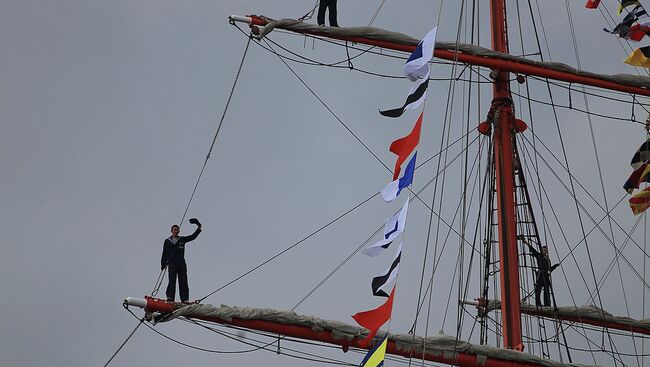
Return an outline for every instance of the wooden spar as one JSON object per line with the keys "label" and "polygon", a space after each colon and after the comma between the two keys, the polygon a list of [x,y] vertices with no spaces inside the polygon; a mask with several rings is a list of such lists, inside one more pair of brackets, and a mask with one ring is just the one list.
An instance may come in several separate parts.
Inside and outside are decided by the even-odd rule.
{"label": "wooden spar", "polygon": [[[435,49],[434,56],[441,59],[490,68],[495,70],[533,76],[572,83],[592,86],[605,89],[646,96],[650,96],[650,89],[625,85],[587,75],[578,75],[570,72],[548,69],[540,66],[527,64],[511,60],[496,59],[487,57],[468,54],[447,50]],[[308,31],[294,31],[302,34],[306,34],[370,45],[388,49],[410,53],[415,49],[415,45],[407,45],[361,37],[342,36]],[[267,20],[256,16],[233,16],[228,17],[231,21],[242,22],[252,25],[263,26],[267,25]]]}
{"label": "wooden spar", "polygon": [[[501,295],[503,301],[501,304],[504,347],[510,349],[523,350],[521,323],[519,274],[518,257],[516,233],[515,196],[513,161],[514,116],[510,96],[510,74],[503,70],[498,70],[493,86],[493,98],[490,113],[494,120],[490,122],[494,125],[493,144],[493,154],[494,158],[498,216],[498,227]],[[505,5],[504,0],[491,0],[491,17],[492,49],[504,53],[508,53],[507,35],[506,30]]]}
{"label": "wooden spar", "polygon": [[[521,307],[521,313],[533,316],[538,316],[553,320],[563,320],[573,322],[580,324],[584,324],[630,332],[642,334],[646,335],[650,335],[650,328],[646,327],[638,326],[629,323],[625,323],[610,319],[605,319],[592,317],[587,314],[583,315],[568,315],[561,312],[556,312],[556,310],[547,308],[534,308],[531,306],[526,307]],[[488,312],[494,309],[483,306],[482,307],[478,301],[467,300],[463,300],[462,303],[468,305],[476,306],[479,310],[479,312]]]}
{"label": "wooden spar", "polygon": [[[204,316],[194,318],[206,321],[256,330],[308,340],[318,341],[341,346],[345,352],[350,347],[365,349],[370,349],[370,347],[361,347],[359,338],[348,340],[334,337],[332,331],[328,330],[316,331],[307,326],[284,324],[274,321],[233,318],[227,320],[216,317]],[[436,354],[432,351],[424,351],[424,353],[399,349],[394,341],[388,340],[386,353],[403,357],[421,359],[461,367],[539,367],[538,364],[515,360],[500,359],[459,351],[451,353],[442,353]],[[143,307],[148,314],[157,312],[167,314],[178,308],[178,304],[170,303],[160,299],[148,297],[143,300],[129,297],[125,300],[125,304]]]}

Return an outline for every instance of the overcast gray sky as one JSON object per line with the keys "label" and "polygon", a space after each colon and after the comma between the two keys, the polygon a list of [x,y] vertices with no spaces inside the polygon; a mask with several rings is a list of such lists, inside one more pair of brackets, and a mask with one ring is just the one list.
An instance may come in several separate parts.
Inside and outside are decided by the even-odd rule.
{"label": "overcast gray sky", "polygon": [[[149,294],[159,271],[160,250],[171,224],[179,222],[221,116],[247,39],[227,22],[227,15],[255,13],[277,18],[303,16],[314,4],[302,1],[158,1],[0,0],[0,168],[2,172],[0,226],[4,235],[0,265],[0,361],[3,366],[66,366],[103,365],[138,322],[121,307],[123,297]],[[303,86],[276,57],[252,42],[232,102],[188,215],[202,219],[205,232],[187,248],[191,298],[200,298],[319,228],[379,190],[391,176]],[[376,198],[284,256],[207,299],[207,303],[290,309],[402,205],[403,198],[389,205]],[[376,77],[352,70],[290,64],[385,165],[394,165],[389,143],[410,131],[416,112],[394,121],[378,116],[377,109],[399,106],[410,86],[406,80]],[[251,365],[292,366],[321,365],[263,351],[231,354],[205,353],[177,345],[142,326],[111,365],[118,366],[151,365]],[[349,315],[377,306],[367,286],[372,275],[385,269],[390,259],[370,259],[356,256],[296,311],[351,323]],[[624,194],[621,186],[630,172],[629,158],[645,137],[639,124],[595,117],[593,124],[610,209]],[[422,204],[412,201],[391,331],[406,332],[413,321],[429,215]],[[570,2],[583,69],[609,73],[636,73],[621,61],[627,55],[615,38],[600,30],[608,25],[598,12],[584,10],[583,0]],[[574,175],[602,202],[602,193],[586,116],[574,110],[559,109],[557,113]],[[373,25],[419,38],[437,22],[441,1],[415,0],[407,2],[387,1]],[[541,37],[546,58],[576,65],[564,0],[538,2],[546,37]],[[452,235],[434,287],[435,305],[428,333],[456,334],[454,300],[447,323],[442,323],[459,243]],[[418,158],[421,162],[438,152],[449,82],[431,82]],[[611,286],[603,291],[604,306],[615,314],[627,314],[621,284],[626,283],[630,317],[644,317],[640,282],[623,262],[621,276],[608,278]],[[223,351],[246,350],[250,347],[175,320],[156,329],[187,344]],[[276,31],[270,38],[301,55],[327,63],[346,60],[346,48]],[[547,169],[543,175],[560,221],[566,224],[567,241],[574,246],[581,239],[573,202]],[[553,113],[546,105],[533,105],[535,130],[561,160],[562,154]],[[367,25],[380,3],[340,0],[339,23],[343,26]],[[367,54],[353,60],[355,68],[391,75],[400,75],[402,60]],[[455,41],[460,1],[444,2],[438,40]],[[597,277],[603,274],[614,251],[597,230],[589,241]],[[558,304],[587,304],[585,287],[557,277]],[[442,206],[444,219],[453,222],[462,165],[456,164],[444,183],[451,196]],[[452,118],[452,141],[461,136],[465,119],[464,83],[458,83]],[[590,97],[590,110],[628,118],[631,105]],[[525,2],[521,2],[524,54],[537,50]],[[643,233],[638,231],[624,253],[642,273]],[[357,364],[363,355],[315,348],[314,352]],[[613,213],[627,231],[635,222],[624,201]],[[483,86],[481,102],[472,104],[472,116],[484,116],[489,106],[489,86]],[[415,188],[419,190],[435,173],[435,160],[416,174]],[[510,21],[511,53],[520,53],[518,23]],[[561,234],[555,233],[554,258],[570,253]],[[548,93],[541,82],[530,81],[532,94],[548,102]],[[488,10],[481,8],[481,43],[487,44]],[[453,71],[449,65],[432,65],[432,76],[446,78]],[[571,259],[561,266],[567,279],[579,279]],[[602,219],[603,211],[580,194],[596,221]],[[530,122],[527,104],[517,101],[518,117]],[[568,105],[567,91],[553,89],[557,104]],[[576,255],[583,269],[588,269],[584,244]],[[585,107],[581,94],[571,93],[573,106]],[[621,231],[614,225],[617,246],[625,241]],[[647,115],[637,104],[636,118],[643,121]],[[431,201],[431,188],[421,194],[426,203]],[[194,227],[184,223],[182,232],[189,233]],[[611,11],[616,1],[603,0]],[[508,14],[516,16],[513,1]],[[471,129],[481,120],[472,117]],[[587,231],[594,225],[585,218]],[[549,210],[547,221],[556,222]],[[479,280],[478,268],[471,279]]]}

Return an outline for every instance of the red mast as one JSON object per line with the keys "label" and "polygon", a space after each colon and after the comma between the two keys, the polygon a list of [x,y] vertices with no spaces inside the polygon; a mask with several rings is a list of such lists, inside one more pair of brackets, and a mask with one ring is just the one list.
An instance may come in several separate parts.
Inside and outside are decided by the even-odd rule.
{"label": "red mast", "polygon": [[[514,118],[512,108],[512,101],[510,97],[509,73],[505,71],[493,70],[492,76],[496,76],[493,88],[493,99],[490,114],[493,118],[494,131],[493,140],[493,152],[495,160],[499,239],[500,279],[501,288],[504,347],[510,349],[523,350],[521,327],[521,313],[518,268],[518,256],[516,236],[515,200],[513,165],[513,149],[512,140],[514,136]],[[505,0],[491,0],[491,20],[492,48],[496,51],[508,53],[507,32],[507,22],[505,14]]]}

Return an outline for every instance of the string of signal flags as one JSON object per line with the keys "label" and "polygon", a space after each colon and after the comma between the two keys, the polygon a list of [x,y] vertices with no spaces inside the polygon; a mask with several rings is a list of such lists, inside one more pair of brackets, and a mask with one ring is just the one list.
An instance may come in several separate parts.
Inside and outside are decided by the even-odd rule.
{"label": "string of signal flags", "polygon": [[[650,137],[639,148],[635,153],[630,164],[633,169],[633,171],[623,186],[623,189],[633,196],[628,201],[634,215],[638,215],[646,211],[650,206],[650,187],[647,187],[633,195],[635,189],[639,189],[641,184],[645,182],[650,184]],[[618,0],[618,15],[622,15],[623,11],[627,11],[627,13],[623,18],[612,30],[604,29],[608,33],[616,35],[621,38],[639,43],[645,35],[650,35],[650,18],[647,12],[638,0]],[[646,46],[635,49],[623,62],[635,66],[650,68],[650,46]],[[597,9],[602,0],[587,0],[585,7],[589,9]]]}
{"label": "string of signal flags", "polygon": [[[396,214],[385,220],[382,239],[362,249],[362,253],[371,257],[376,257],[386,252],[397,239],[401,236],[395,250],[392,261],[387,270],[372,278],[371,287],[373,296],[386,298],[383,304],[374,309],[357,313],[351,317],[362,327],[368,329],[369,333],[359,344],[363,347],[369,346],[381,326],[387,323],[391,318],[401,257],[404,234],[410,197],[408,195],[402,207]],[[380,111],[381,115],[388,117],[395,118],[402,116],[406,111],[418,109],[425,102],[430,72],[428,63],[433,56],[437,27],[435,27],[424,36],[403,67],[404,74],[413,84],[403,105],[398,108]],[[381,195],[385,202],[393,202],[404,189],[412,184],[413,180],[417,155],[416,149],[419,143],[423,116],[422,110],[415,124],[409,134],[392,142],[389,151],[395,154],[397,158],[394,168],[393,180],[381,190]],[[384,337],[370,349],[361,363],[360,367],[376,367],[383,366],[387,343],[388,330]],[[403,164],[408,160],[403,175],[399,177]]]}
{"label": "string of signal flags", "polygon": [[[618,15],[622,14],[624,10],[628,12],[623,18],[612,30],[602,29],[609,33],[630,41],[639,42],[647,35],[650,35],[650,19],[647,12],[638,0],[618,0]],[[650,68],[650,46],[644,46],[636,49],[623,61],[629,65]],[[597,9],[602,0],[587,0],[585,8],[590,9]],[[627,10],[632,6],[632,10]]]}
{"label": "string of signal flags", "polygon": [[[634,154],[630,164],[634,171],[632,173],[625,183],[623,187],[629,194],[633,194],[634,190],[639,188],[642,182],[650,183],[650,138],[648,138],[639,148]],[[650,187],[647,187],[633,195],[628,201],[634,215],[640,214],[646,211],[650,206]]]}

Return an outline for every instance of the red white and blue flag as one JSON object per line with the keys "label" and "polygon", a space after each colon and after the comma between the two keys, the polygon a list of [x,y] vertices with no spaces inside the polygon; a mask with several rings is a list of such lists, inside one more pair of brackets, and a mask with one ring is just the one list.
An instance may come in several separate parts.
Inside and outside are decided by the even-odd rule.
{"label": "red white and blue flag", "polygon": [[381,190],[382,197],[386,202],[390,202],[397,198],[401,191],[405,188],[412,184],[413,180],[416,160],[417,152],[415,152],[407,165],[403,176],[400,178],[391,182]]}
{"label": "red white and blue flag", "polygon": [[412,130],[407,136],[396,140],[391,143],[389,150],[398,156],[394,169],[393,181],[397,179],[401,170],[401,165],[415,149],[419,142],[422,122],[423,116],[423,112],[422,112]]}

